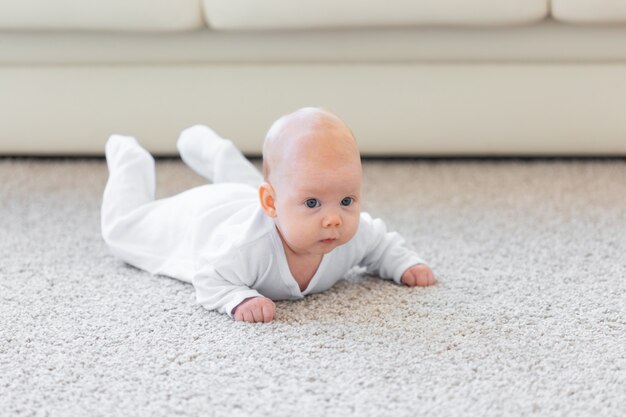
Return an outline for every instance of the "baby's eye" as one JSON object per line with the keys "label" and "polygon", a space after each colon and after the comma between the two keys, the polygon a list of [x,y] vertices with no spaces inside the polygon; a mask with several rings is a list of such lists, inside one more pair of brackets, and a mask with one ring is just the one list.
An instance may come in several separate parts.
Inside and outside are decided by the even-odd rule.
{"label": "baby's eye", "polygon": [[341,205],[344,206],[350,206],[353,202],[354,201],[353,198],[349,197],[346,197],[341,200]]}
{"label": "baby's eye", "polygon": [[305,201],[305,205],[309,208],[316,208],[320,206],[321,205],[318,199],[308,199]]}

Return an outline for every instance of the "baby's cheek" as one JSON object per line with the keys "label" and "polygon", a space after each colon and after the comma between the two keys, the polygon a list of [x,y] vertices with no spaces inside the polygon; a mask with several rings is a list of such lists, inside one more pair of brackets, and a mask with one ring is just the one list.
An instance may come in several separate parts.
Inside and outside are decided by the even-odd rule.
{"label": "baby's cheek", "polygon": [[352,239],[355,235],[358,229],[359,223],[358,218],[357,220],[350,221],[352,222],[348,225],[346,236],[346,241],[348,241]]}
{"label": "baby's cheek", "polygon": [[313,227],[305,221],[296,221],[289,224],[286,231],[285,238],[295,246],[302,248],[310,244],[313,239],[314,242],[317,238],[317,234]]}

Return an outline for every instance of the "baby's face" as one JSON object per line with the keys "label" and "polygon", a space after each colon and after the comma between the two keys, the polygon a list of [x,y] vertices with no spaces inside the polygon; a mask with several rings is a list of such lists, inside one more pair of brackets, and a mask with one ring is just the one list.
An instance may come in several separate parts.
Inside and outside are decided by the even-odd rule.
{"label": "baby's face", "polygon": [[276,199],[275,203],[276,211],[275,223],[285,244],[298,255],[323,255],[352,239],[359,227],[361,198],[361,172],[360,161],[324,161],[328,163],[303,160],[293,165],[298,169],[293,169],[275,185]]}
{"label": "baby's face", "polygon": [[352,239],[358,229],[360,217],[362,168],[357,144],[349,128],[337,117],[327,112],[308,108],[285,116],[275,123],[268,133],[264,147],[264,173],[268,182],[261,186],[261,202],[266,212],[273,218],[286,249],[299,255],[323,255]]}

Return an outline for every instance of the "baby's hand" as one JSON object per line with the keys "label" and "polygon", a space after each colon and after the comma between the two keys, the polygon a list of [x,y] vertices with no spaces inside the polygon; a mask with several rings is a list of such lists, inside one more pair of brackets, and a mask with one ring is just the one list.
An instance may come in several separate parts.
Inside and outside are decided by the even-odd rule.
{"label": "baby's hand", "polygon": [[435,284],[436,280],[432,271],[431,268],[424,264],[419,264],[411,267],[404,272],[400,280],[405,284],[409,286],[429,286]]}
{"label": "baby's hand", "polygon": [[275,305],[273,301],[268,298],[261,296],[256,296],[258,297],[249,298],[240,303],[233,311],[234,318],[238,321],[245,321],[250,323],[261,322],[270,322],[273,320],[275,313]]}

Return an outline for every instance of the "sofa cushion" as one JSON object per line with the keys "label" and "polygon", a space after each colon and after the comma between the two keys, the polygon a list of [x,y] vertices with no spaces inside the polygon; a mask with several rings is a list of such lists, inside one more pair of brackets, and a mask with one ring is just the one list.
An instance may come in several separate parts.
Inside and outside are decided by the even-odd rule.
{"label": "sofa cushion", "polygon": [[503,28],[432,28],[420,27],[406,28],[305,31],[293,32],[287,36],[282,32],[264,32],[261,37],[258,32],[193,31],[168,33],[114,33],[106,32],[90,33],[60,32],[0,32],[0,65],[40,66],[55,65],[169,65],[244,63],[289,65],[318,63],[404,63],[408,64],[440,62],[478,63],[499,62],[585,63],[615,61],[626,62],[626,49],[623,44],[626,34],[626,26],[567,25],[548,19],[538,24]]}
{"label": "sofa cushion", "polygon": [[204,26],[200,0],[110,0],[106,1],[92,0],[0,0],[0,30],[92,30],[105,31],[109,30],[136,31],[165,31],[194,29]]}
{"label": "sofa cushion", "polygon": [[370,27],[420,25],[501,25],[520,24],[539,21],[548,15],[548,0],[396,0],[391,2],[387,0],[323,0],[311,1],[277,0],[203,0],[206,20],[212,28],[228,30],[265,29],[310,29],[330,27]]}
{"label": "sofa cushion", "polygon": [[555,19],[566,22],[577,23],[626,23],[626,1],[622,0],[552,0],[552,13]]}

